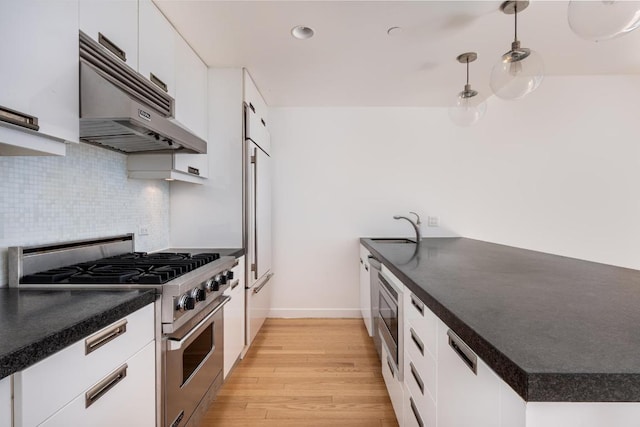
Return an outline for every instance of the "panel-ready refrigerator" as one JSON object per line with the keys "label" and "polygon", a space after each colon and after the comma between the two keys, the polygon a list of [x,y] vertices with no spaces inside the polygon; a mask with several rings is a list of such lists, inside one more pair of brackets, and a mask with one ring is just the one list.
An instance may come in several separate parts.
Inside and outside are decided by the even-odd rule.
{"label": "panel-ready refrigerator", "polygon": [[246,254],[246,332],[245,337],[247,346],[251,343],[268,315],[271,307],[272,275],[271,202],[271,157],[264,149],[268,144],[270,137],[265,122],[246,104],[244,110],[244,183],[243,187],[244,197],[244,242]]}

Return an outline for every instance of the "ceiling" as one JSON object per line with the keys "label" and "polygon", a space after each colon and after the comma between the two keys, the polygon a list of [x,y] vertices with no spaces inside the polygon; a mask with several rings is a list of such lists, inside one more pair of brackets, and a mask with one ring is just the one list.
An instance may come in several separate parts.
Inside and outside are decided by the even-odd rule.
{"label": "ceiling", "polygon": [[[485,97],[490,96],[489,79],[493,64],[508,50],[513,39],[513,16],[499,12],[500,1],[256,1],[154,0],[156,4],[201,57],[211,67],[247,67],[269,106],[450,106],[465,83],[465,66],[456,61],[456,55],[469,51],[478,51],[478,60],[470,65],[472,87]],[[567,21],[567,1],[539,1],[534,1],[518,17],[518,34],[523,46],[537,51],[543,58],[547,75],[640,74],[640,30],[607,42],[595,43],[581,39],[570,30]],[[307,40],[297,40],[289,32],[295,25],[304,25],[315,29],[315,36]],[[401,27],[399,31],[390,36],[386,32],[391,27]]]}

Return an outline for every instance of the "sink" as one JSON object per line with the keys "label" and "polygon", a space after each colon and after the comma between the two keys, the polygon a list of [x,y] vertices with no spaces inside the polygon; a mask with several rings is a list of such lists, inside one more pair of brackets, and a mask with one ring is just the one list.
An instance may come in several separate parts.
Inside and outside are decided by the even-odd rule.
{"label": "sink", "polygon": [[382,243],[403,244],[415,244],[415,241],[413,240],[408,239],[404,238],[371,238],[370,240],[376,243]]}

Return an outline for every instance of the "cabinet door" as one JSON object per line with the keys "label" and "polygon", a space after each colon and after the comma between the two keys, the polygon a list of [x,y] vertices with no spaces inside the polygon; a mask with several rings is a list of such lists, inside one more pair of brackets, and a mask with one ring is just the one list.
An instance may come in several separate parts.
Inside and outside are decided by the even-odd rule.
{"label": "cabinet door", "polygon": [[[500,379],[491,371],[489,367],[472,353],[462,341],[457,339],[450,345],[448,332],[449,328],[443,323],[439,321],[438,330],[438,368],[437,405],[438,427],[494,427],[500,425]],[[475,365],[475,374],[468,364]]]}
{"label": "cabinet door", "polygon": [[138,70],[140,74],[149,79],[159,87],[175,98],[175,45],[176,35],[173,27],[151,0],[139,0],[139,59]]}
{"label": "cabinet door", "polygon": [[208,130],[207,75],[207,67],[181,36],[175,32],[175,105],[175,119],[202,139],[207,140]]}
{"label": "cabinet door", "polygon": [[400,381],[398,373],[391,356],[389,356],[386,345],[383,341],[381,356],[381,363],[382,375],[385,382],[390,399],[399,424],[401,427],[403,426],[404,412],[404,390],[403,383]]}
{"label": "cabinet door", "polygon": [[11,398],[12,394],[11,379],[11,375],[0,380],[0,427],[11,427],[12,423],[12,402]]}
{"label": "cabinet door", "polygon": [[113,54],[135,70],[138,70],[138,0],[80,0],[79,9],[79,19],[80,29],[92,38],[107,47],[110,51],[123,52],[123,55]]}
{"label": "cabinet door", "polygon": [[224,310],[224,378],[226,378],[231,369],[240,355],[244,347],[245,337],[245,293],[243,276],[244,274],[244,257],[241,257],[237,266],[233,269],[234,273],[234,278],[230,285],[235,287],[228,289],[231,300],[225,305]]}
{"label": "cabinet door", "polygon": [[364,322],[369,336],[373,336],[372,316],[371,307],[371,291],[370,280],[369,251],[361,245],[360,250],[360,307]]}
{"label": "cabinet door", "polygon": [[256,203],[255,211],[256,231],[256,261],[257,277],[261,278],[271,270],[272,265],[271,242],[271,159],[259,148],[255,150],[255,170],[256,181],[254,182],[256,195],[255,199]]}
{"label": "cabinet door", "polygon": [[[0,0],[0,37],[3,41],[0,45],[0,55],[3,59],[2,72],[2,89],[0,93],[0,106],[38,118],[39,133],[52,136],[77,143],[79,135],[79,121],[78,18],[78,1],[14,0]],[[2,140],[6,137],[0,131],[0,142],[11,142]]]}
{"label": "cabinet door", "polygon": [[96,427],[127,426],[151,427],[155,425],[155,341],[147,345],[115,370],[104,377],[92,387],[86,390],[67,405],[44,422],[40,426],[49,427],[89,426]]}

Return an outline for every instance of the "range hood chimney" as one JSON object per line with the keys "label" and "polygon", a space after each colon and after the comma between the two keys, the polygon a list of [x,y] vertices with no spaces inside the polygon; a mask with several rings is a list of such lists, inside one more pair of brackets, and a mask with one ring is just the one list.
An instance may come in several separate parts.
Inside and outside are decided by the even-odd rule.
{"label": "range hood chimney", "polygon": [[102,46],[80,31],[80,139],[86,142],[103,146],[123,153],[166,153],[170,152],[193,153],[207,153],[206,141],[198,137],[172,119],[174,106],[174,99],[116,58]]}

